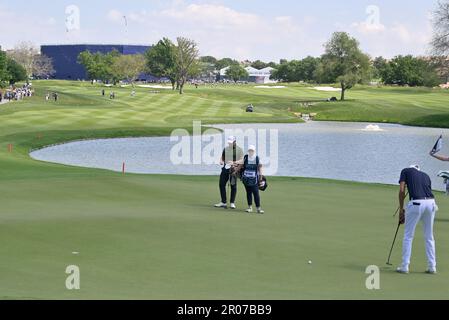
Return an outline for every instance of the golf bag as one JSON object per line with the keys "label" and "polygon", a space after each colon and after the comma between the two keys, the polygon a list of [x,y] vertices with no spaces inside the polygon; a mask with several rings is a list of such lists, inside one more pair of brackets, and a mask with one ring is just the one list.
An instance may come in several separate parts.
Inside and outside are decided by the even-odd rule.
{"label": "golf bag", "polygon": [[265,176],[261,176],[260,179],[259,186],[259,190],[262,191],[266,191],[267,187],[268,189],[268,184],[267,180]]}
{"label": "golf bag", "polygon": [[446,187],[446,195],[449,195],[449,171],[441,171],[438,173],[438,177],[440,177],[444,179],[444,183]]}
{"label": "golf bag", "polygon": [[237,181],[240,177],[241,179],[241,171],[243,167],[243,166],[238,165],[240,166],[231,166],[230,171],[230,185],[233,186],[237,184]]}

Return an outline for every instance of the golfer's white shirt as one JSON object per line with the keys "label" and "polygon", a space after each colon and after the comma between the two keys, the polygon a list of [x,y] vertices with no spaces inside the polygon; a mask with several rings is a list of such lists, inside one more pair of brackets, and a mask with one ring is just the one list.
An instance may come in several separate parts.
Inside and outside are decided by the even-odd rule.
{"label": "golfer's white shirt", "polygon": [[[406,209],[406,217],[405,230],[403,244],[403,259],[402,268],[406,270],[409,268],[412,250],[412,246],[416,228],[419,222],[422,220],[424,236],[427,259],[428,259],[428,267],[432,270],[436,269],[436,263],[435,242],[433,234],[433,230],[435,215],[438,210],[435,200],[419,200],[415,201],[410,201]],[[414,203],[418,204],[420,205],[414,205]]]}

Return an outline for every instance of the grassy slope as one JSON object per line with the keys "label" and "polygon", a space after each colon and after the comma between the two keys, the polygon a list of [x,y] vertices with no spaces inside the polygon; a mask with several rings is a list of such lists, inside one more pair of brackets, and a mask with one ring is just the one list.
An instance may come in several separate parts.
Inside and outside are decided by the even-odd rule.
{"label": "grassy slope", "polygon": [[326,103],[322,103],[313,108],[319,114],[318,120],[354,121],[383,122],[406,124],[405,125],[437,127],[449,128],[449,107],[447,103],[449,96],[449,91],[438,89],[414,88],[395,88],[389,87],[379,88],[357,87],[349,92],[349,100],[345,102],[338,102],[333,105]]}
{"label": "grassy slope", "polygon": [[[172,127],[188,127],[192,118],[215,122],[294,121],[284,110],[298,99],[297,92],[302,92],[302,99],[317,99],[330,94],[295,87],[283,91],[255,89],[250,87],[189,90],[182,98],[169,92],[158,95],[143,95],[149,89],[139,89],[136,99],[128,98],[130,89],[116,89],[119,99],[113,102],[98,96],[100,89],[76,83],[42,82],[38,84],[38,96],[27,101],[0,107],[0,193],[2,197],[0,246],[0,298],[309,298],[447,298],[449,285],[448,224],[445,213],[449,200],[439,196],[441,211],[437,226],[440,274],[432,278],[419,273],[404,277],[398,276],[389,269],[382,270],[382,291],[370,292],[364,288],[366,266],[372,264],[383,266],[394,229],[395,188],[390,187],[304,179],[273,179],[269,191],[262,196],[268,214],[262,217],[214,210],[209,205],[217,200],[216,179],[211,177],[124,176],[106,171],[67,167],[31,161],[27,155],[30,148],[78,138],[168,134]],[[423,104],[439,100],[435,108],[414,107],[432,113],[444,112],[445,93],[428,93],[411,97],[401,91],[395,95],[393,89],[382,89],[375,99],[386,99],[390,94],[404,101],[393,108],[404,111],[410,100]],[[64,289],[65,267],[71,263],[81,266],[81,292],[70,292]],[[414,269],[421,272],[425,267],[420,231],[415,246]],[[357,100],[342,104],[317,106],[321,117],[363,101]],[[58,104],[42,102],[42,95],[47,88],[61,92],[61,100]],[[258,113],[248,116],[243,110],[246,103],[259,104]],[[368,95],[370,91],[353,90],[349,96]],[[6,143],[14,143],[14,153],[6,153]],[[244,204],[241,192],[238,205],[242,209]],[[404,119],[417,112],[404,113]],[[400,257],[397,249],[394,260]],[[313,259],[312,267],[306,263]]]}

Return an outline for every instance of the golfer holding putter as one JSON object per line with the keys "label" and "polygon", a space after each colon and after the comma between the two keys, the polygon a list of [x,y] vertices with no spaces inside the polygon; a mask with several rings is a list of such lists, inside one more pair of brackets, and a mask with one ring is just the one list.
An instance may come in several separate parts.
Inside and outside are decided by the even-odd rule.
{"label": "golfer holding putter", "polygon": [[[405,224],[405,228],[403,244],[403,258],[402,265],[397,269],[397,273],[408,274],[412,250],[412,245],[416,227],[419,222],[422,221],[425,241],[426,252],[428,263],[427,274],[437,274],[436,263],[435,242],[433,232],[435,215],[438,210],[432,191],[431,181],[429,176],[420,170],[419,166],[412,166],[401,171],[399,199],[400,209],[399,224]],[[406,187],[410,195],[410,201],[404,209],[404,201],[406,197]]]}
{"label": "golfer holding putter", "polygon": [[221,202],[215,205],[216,208],[223,208],[227,209],[227,197],[226,186],[229,181],[230,184],[231,191],[230,208],[233,209],[237,209],[235,204],[237,193],[237,180],[233,181],[231,178],[231,169],[233,164],[237,161],[243,159],[243,150],[237,146],[236,137],[230,136],[228,139],[228,147],[225,148],[220,159],[220,165],[222,165],[222,169],[219,182],[219,186],[221,197]]}

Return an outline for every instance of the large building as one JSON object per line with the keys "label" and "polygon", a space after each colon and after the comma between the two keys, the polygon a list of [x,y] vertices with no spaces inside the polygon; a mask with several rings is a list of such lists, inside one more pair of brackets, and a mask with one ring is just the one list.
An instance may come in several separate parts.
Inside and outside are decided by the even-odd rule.
{"label": "large building", "polygon": [[85,51],[89,51],[92,53],[108,53],[115,50],[124,55],[133,54],[144,54],[151,46],[133,45],[93,45],[86,44],[82,45],[45,45],[41,46],[41,53],[52,59],[53,64],[55,71],[54,78],[65,80],[83,80],[88,78],[84,67],[78,63],[78,57],[81,52]]}
{"label": "large building", "polygon": [[[252,82],[258,84],[263,84],[276,83],[276,81],[272,80],[271,79],[271,75],[274,70],[274,68],[269,67],[262,69],[259,70],[249,66],[244,69],[248,72],[249,77],[246,79],[241,79],[243,80],[247,80],[248,82]],[[228,67],[221,69],[219,75],[219,80],[227,80],[227,78],[226,73],[229,68],[229,65]]]}

